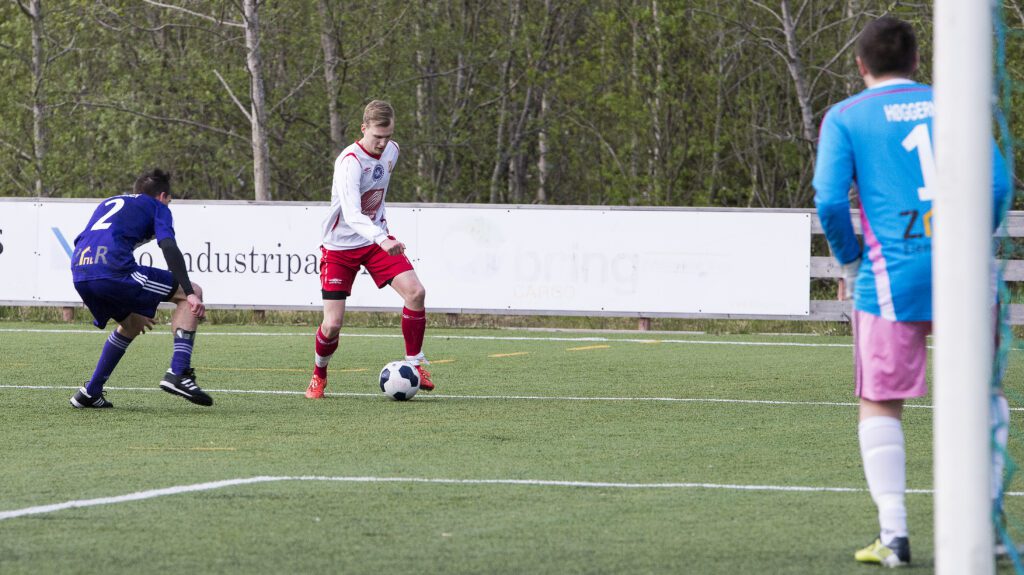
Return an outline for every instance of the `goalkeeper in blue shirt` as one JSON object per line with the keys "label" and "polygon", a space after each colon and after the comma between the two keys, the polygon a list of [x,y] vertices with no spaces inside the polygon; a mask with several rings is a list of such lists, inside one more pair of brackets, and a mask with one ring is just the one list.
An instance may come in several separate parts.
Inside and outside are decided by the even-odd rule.
{"label": "goalkeeper in blue shirt", "polygon": [[[172,216],[168,206],[171,201],[170,175],[158,169],[143,174],[135,181],[133,193],[104,199],[95,210],[84,231],[75,238],[71,266],[75,288],[94,317],[94,325],[102,330],[112,318],[119,325],[106,340],[93,375],[69,400],[74,408],[109,408],[114,406],[103,396],[103,386],[135,337],[153,327],[155,313],[160,302],[169,301],[177,305],[172,317],[173,352],[169,368],[159,383],[162,390],[207,407],[214,401],[196,384],[194,371],[190,365],[198,322],[206,315],[200,286],[190,281],[183,256],[176,243]],[[139,265],[134,258],[134,249],[156,238],[170,270]]]}
{"label": "goalkeeper in blue shirt", "polygon": [[[854,366],[856,395],[860,398],[859,444],[869,490],[878,508],[880,535],[872,544],[854,553],[857,561],[895,567],[910,563],[910,550],[905,501],[905,451],[901,417],[904,399],[925,396],[926,338],[931,332],[932,308],[932,208],[936,170],[931,137],[934,108],[931,87],[910,80],[919,63],[916,37],[910,24],[887,16],[868,23],[856,42],[856,62],[867,89],[831,107],[822,122],[814,180],[815,202],[825,235],[842,269],[839,299],[853,299]],[[1010,186],[1003,158],[993,144],[993,175],[994,229]],[[851,222],[850,199],[851,186],[859,198],[863,245],[859,242]],[[998,394],[993,403],[993,417],[1005,424],[1010,416],[1005,398]],[[996,478],[1001,476],[1002,458],[995,456]]]}

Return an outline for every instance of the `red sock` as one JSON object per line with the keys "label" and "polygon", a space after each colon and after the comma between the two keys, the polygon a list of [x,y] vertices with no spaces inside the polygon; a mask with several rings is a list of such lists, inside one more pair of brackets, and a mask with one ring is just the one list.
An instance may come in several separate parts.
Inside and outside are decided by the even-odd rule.
{"label": "red sock", "polygon": [[407,356],[415,356],[421,353],[426,323],[425,318],[425,310],[416,311],[403,307],[401,324],[403,336],[405,341],[406,353]]}
{"label": "red sock", "polygon": [[327,367],[331,357],[337,349],[339,340],[338,335],[332,339],[328,339],[319,327],[316,334],[314,375],[325,379],[327,375]]}

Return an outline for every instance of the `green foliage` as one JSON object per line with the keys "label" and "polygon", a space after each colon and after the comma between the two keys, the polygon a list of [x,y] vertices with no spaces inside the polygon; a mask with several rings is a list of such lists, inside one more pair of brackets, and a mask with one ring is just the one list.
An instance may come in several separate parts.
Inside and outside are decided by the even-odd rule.
{"label": "green foliage", "polygon": [[[795,55],[788,51],[779,5],[668,0],[528,2],[521,0],[345,3],[319,0],[305,3],[260,3],[260,52],[265,86],[273,200],[327,200],[334,157],[328,119],[329,102],[336,102],[343,133],[341,146],[357,138],[362,108],[372,98],[389,98],[398,112],[396,138],[404,150],[389,194],[392,201],[661,205],[808,207],[817,124],[830,104],[861,88],[849,42],[868,19],[889,12],[910,20],[920,33],[923,81],[930,77],[932,9],[920,4],[875,0],[852,3],[810,1],[795,14]],[[48,196],[100,196],[124,190],[138,171],[158,164],[175,172],[179,193],[192,198],[249,199],[253,197],[250,84],[240,2],[182,0],[162,6],[131,0],[44,2],[42,50],[47,63],[36,92],[31,68],[33,23],[13,1],[0,4],[0,75],[0,195],[33,195],[38,174]],[[44,151],[41,174],[35,173],[32,105],[43,105]],[[1010,76],[1020,77],[1022,22],[1014,20],[1008,50]],[[328,94],[323,41],[338,49],[337,90]],[[540,168],[540,140],[546,140],[545,173]],[[795,73],[808,89],[803,99],[797,94]]]}

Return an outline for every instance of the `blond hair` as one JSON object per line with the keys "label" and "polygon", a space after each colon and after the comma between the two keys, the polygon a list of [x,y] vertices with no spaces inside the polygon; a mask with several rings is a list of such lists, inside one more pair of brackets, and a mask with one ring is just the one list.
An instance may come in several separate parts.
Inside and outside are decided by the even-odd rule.
{"label": "blond hair", "polygon": [[379,100],[373,100],[364,108],[363,123],[367,126],[374,126],[385,127],[390,126],[393,122],[395,114],[393,107],[387,101]]}

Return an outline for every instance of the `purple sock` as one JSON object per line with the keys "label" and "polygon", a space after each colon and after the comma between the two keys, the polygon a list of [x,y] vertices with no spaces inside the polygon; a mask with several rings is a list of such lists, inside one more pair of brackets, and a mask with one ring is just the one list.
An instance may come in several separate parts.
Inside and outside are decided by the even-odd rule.
{"label": "purple sock", "polygon": [[196,334],[196,331],[187,331],[179,328],[174,330],[174,338],[173,342],[174,348],[170,368],[173,373],[179,375],[189,368]]}
{"label": "purple sock", "polygon": [[115,329],[110,335],[105,343],[95,370],[90,380],[86,385],[86,393],[91,397],[97,397],[102,391],[103,386],[123,356],[132,340],[123,336]]}

